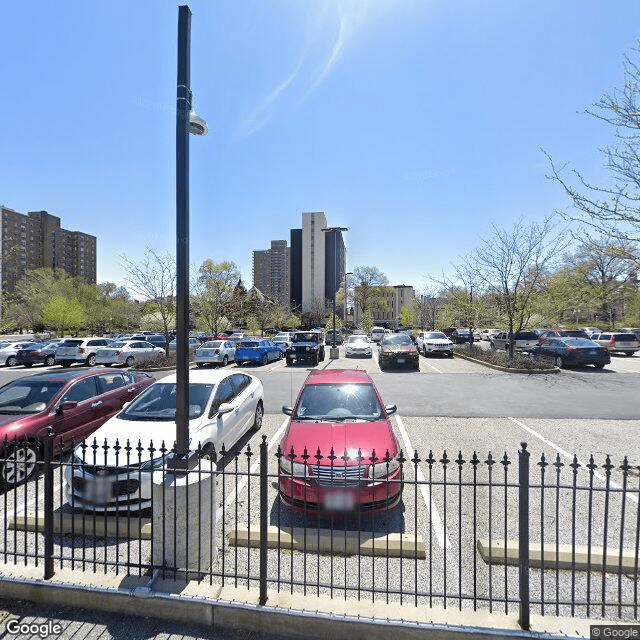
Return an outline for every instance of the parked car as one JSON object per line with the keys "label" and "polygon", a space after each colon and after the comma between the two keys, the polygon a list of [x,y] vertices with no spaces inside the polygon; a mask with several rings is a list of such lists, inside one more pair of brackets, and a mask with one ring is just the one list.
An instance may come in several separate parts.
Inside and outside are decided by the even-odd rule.
{"label": "parked car", "polygon": [[55,353],[58,346],[62,340],[53,340],[49,342],[40,342],[32,343],[16,352],[16,364],[21,364],[26,367],[30,367],[36,364],[43,364],[46,366],[53,366],[55,363]]}
{"label": "parked car", "polygon": [[379,343],[382,338],[385,334],[390,332],[389,330],[384,328],[385,327],[380,327],[374,326],[371,331],[371,340],[376,343]]}
{"label": "parked car", "polygon": [[4,346],[0,348],[0,364],[4,364],[6,366],[15,366],[17,363],[17,351],[27,348],[35,342],[33,341],[22,341],[20,342],[9,342]]}
{"label": "parked car", "polygon": [[335,345],[342,345],[344,340],[342,332],[337,328],[334,333],[333,329],[326,332],[325,341],[326,345],[333,345],[335,339]]}
{"label": "parked car", "polygon": [[445,355],[449,357],[453,357],[453,343],[444,333],[435,331],[429,332],[419,332],[417,336],[417,348],[425,357],[429,355]]}
{"label": "parked car", "polygon": [[473,334],[470,329],[466,328],[457,328],[451,332],[449,337],[451,341],[455,344],[471,343],[474,339]]}
{"label": "parked car", "polygon": [[[90,437],[75,448],[71,464],[67,466],[65,480],[65,494],[71,507],[100,512],[134,511],[151,507],[151,470],[155,470],[156,475],[162,472],[173,453],[160,451],[160,442],[171,443],[175,441],[176,388],[178,374],[170,374],[152,385],[122,411],[108,421]],[[189,439],[191,450],[197,449],[213,458],[224,448],[228,451],[247,431],[261,429],[264,410],[263,385],[257,377],[230,369],[193,370],[189,377]],[[139,441],[146,447],[142,461],[132,455],[128,467],[125,455],[114,448],[117,440],[122,447],[128,442],[133,446]],[[99,464],[95,466],[91,452],[94,441],[107,444],[106,452],[101,449]],[[150,451],[148,447],[151,442],[157,447]]]}
{"label": "parked car", "polygon": [[582,330],[578,329],[571,330],[557,329],[550,329],[538,334],[538,339],[540,343],[544,343],[548,341],[551,337],[577,337],[582,338],[589,339],[589,335]]}
{"label": "parked car", "polygon": [[415,344],[407,333],[402,332],[385,335],[380,342],[378,353],[378,362],[381,369],[387,368],[391,365],[400,366],[408,366],[418,370],[419,368],[419,355]]}
{"label": "parked car", "polygon": [[47,427],[52,427],[54,435],[54,452],[59,453],[71,444],[72,440],[79,441],[94,431],[154,381],[153,377],[143,372],[108,372],[97,369],[76,371],[68,370],[42,373],[16,379],[0,388],[0,484],[11,487],[26,481],[36,473],[37,465],[43,454],[41,438],[46,434]]}
{"label": "parked car", "polygon": [[482,329],[480,332],[480,340],[489,341],[490,341],[492,337],[502,332],[501,331],[500,329],[494,329],[488,328],[490,329]]}
{"label": "parked car", "polygon": [[581,327],[580,330],[584,331],[590,339],[595,335],[600,333],[603,331],[602,330],[596,327]]}
{"label": "parked car", "polygon": [[108,346],[113,341],[105,338],[66,338],[57,347],[55,355],[56,363],[64,367],[68,367],[74,363],[81,363],[87,366],[94,366],[96,353],[98,348]]}
{"label": "parked car", "polygon": [[281,348],[270,340],[266,339],[243,339],[236,344],[235,355],[235,360],[237,364],[241,366],[246,362],[265,365],[269,362],[281,359],[283,356],[283,352]]}
{"label": "parked car", "polygon": [[606,347],[611,354],[618,353],[622,353],[628,356],[632,356],[636,351],[640,349],[640,342],[634,333],[607,332],[596,335],[591,339],[596,342],[601,346]]}
{"label": "parked car", "polygon": [[345,358],[360,356],[372,358],[373,349],[373,345],[367,336],[359,335],[351,335],[347,340],[345,348]]}
{"label": "parked car", "polygon": [[225,340],[214,340],[206,342],[197,349],[194,354],[194,361],[199,368],[210,364],[217,364],[224,367],[230,362],[235,360],[236,343],[227,339]]}
{"label": "parked car", "polygon": [[288,335],[278,335],[271,339],[273,343],[279,346],[284,356],[286,352],[287,347],[288,347],[292,344],[290,336]]}
{"label": "parked car", "polygon": [[[372,513],[392,509],[400,503],[402,494],[402,469],[399,459],[399,447],[388,416],[397,410],[395,405],[384,406],[381,397],[370,376],[364,370],[313,370],[305,381],[293,407],[283,406],[283,413],[292,416],[280,446],[282,453],[279,464],[279,496],[285,505],[296,511],[307,513]],[[305,456],[305,452],[314,452],[311,456]]]}
{"label": "parked car", "polygon": [[165,350],[168,341],[166,336],[163,334],[155,334],[151,335],[145,336],[145,340],[155,346],[160,347]]}
{"label": "parked car", "polygon": [[[514,349],[518,351],[524,351],[538,344],[539,344],[538,335],[533,331],[520,331],[515,333],[514,338],[515,338]],[[490,341],[491,348],[498,350],[509,350],[509,332],[501,332],[498,334],[493,336]]]}
{"label": "parked car", "polygon": [[547,337],[545,341],[533,347],[529,351],[530,355],[537,359],[546,358],[553,361],[558,367],[592,365],[599,369],[610,363],[611,358],[608,350],[587,338],[577,337]]}
{"label": "parked car", "polygon": [[95,363],[104,365],[108,367],[114,365],[123,365],[130,368],[136,361],[139,362],[147,360],[156,356],[166,354],[163,348],[142,340],[128,340],[126,341],[118,341],[107,346],[98,348],[96,352]]}
{"label": "parked car", "polygon": [[285,353],[287,366],[291,366],[293,362],[310,361],[315,365],[325,359],[324,338],[322,331],[310,330],[312,331],[298,331],[294,333],[292,343],[287,349]]}
{"label": "parked car", "polygon": [[[202,343],[196,337],[190,336],[188,339],[188,348],[190,351],[198,348]],[[177,341],[175,338],[169,342],[169,352],[175,352],[177,349]]]}

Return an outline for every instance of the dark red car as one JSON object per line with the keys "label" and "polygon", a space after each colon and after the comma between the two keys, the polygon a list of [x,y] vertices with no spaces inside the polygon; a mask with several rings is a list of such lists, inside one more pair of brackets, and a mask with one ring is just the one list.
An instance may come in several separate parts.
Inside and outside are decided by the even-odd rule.
{"label": "dark red car", "polygon": [[279,478],[280,496],[284,504],[297,511],[308,513],[326,512],[331,513],[371,513],[392,509],[400,503],[402,492],[402,466],[399,458],[400,450],[388,416],[397,410],[395,405],[384,406],[372,379],[364,370],[313,370],[307,378],[299,394],[294,407],[283,407],[283,412],[292,417],[280,447]]}
{"label": "dark red car", "polygon": [[42,455],[42,438],[50,425],[54,430],[54,450],[56,454],[82,440],[98,428],[109,418],[121,410],[124,404],[132,399],[156,380],[145,372],[125,371],[106,371],[102,369],[80,370],[69,370],[38,374],[17,379],[0,388],[0,487],[10,488],[28,480],[37,471],[37,463]]}

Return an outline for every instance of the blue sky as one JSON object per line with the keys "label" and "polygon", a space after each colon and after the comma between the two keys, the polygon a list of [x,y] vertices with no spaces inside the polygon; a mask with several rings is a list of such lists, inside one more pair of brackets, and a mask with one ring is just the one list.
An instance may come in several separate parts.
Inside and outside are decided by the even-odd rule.
{"label": "blue sky", "polygon": [[[410,284],[420,290],[490,234],[490,224],[508,228],[519,216],[531,221],[568,205],[559,187],[548,179],[543,147],[558,163],[568,162],[595,180],[607,178],[599,149],[613,141],[611,129],[582,112],[603,94],[623,85],[622,62],[640,36],[639,0],[217,0],[192,2],[191,80],[197,113],[208,121],[210,135],[190,140],[190,261],[193,271],[206,259],[235,261],[247,285],[251,282],[252,250],[268,248],[272,239],[289,239],[289,229],[301,226],[302,211],[325,211],[329,225],[346,226],[347,267],[376,266],[395,284]],[[0,110],[0,203],[21,212],[44,209],[61,218],[63,227],[98,237],[98,281],[126,284],[121,255],[137,263],[147,247],[175,254],[175,121],[178,2],[166,0],[55,2],[23,0],[2,5],[1,73],[4,87]]]}

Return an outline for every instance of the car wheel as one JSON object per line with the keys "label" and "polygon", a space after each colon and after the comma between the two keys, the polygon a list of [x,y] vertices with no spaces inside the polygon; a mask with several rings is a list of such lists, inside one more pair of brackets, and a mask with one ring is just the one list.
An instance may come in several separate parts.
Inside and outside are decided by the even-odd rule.
{"label": "car wheel", "polygon": [[39,452],[35,444],[26,441],[10,445],[3,453],[3,463],[0,467],[0,479],[6,487],[11,487],[16,486],[29,480],[36,473],[38,466]]}
{"label": "car wheel", "polygon": [[25,362],[24,365],[24,367],[28,368],[32,367],[33,363],[29,362]]}
{"label": "car wheel", "polygon": [[10,366],[15,366],[17,362],[17,359],[15,355],[12,355],[8,357],[6,361],[6,366],[12,367]]}
{"label": "car wheel", "polygon": [[59,363],[61,367],[66,368],[70,366],[70,361],[60,361]]}
{"label": "car wheel", "polygon": [[225,355],[223,358],[221,366],[223,367],[227,366],[228,362],[228,357]]}
{"label": "car wheel", "polygon": [[325,359],[325,353],[324,349],[322,349],[320,355],[320,361],[324,361]]}
{"label": "car wheel", "polygon": [[263,419],[264,411],[263,406],[261,401],[259,401],[256,407],[254,417],[254,421],[252,426],[252,430],[257,431],[261,429]]}
{"label": "car wheel", "polygon": [[288,366],[292,366],[292,361],[293,363],[292,359],[291,359],[287,357],[286,360],[286,365]]}
{"label": "car wheel", "polygon": [[605,365],[603,364],[595,364],[594,366],[596,369],[600,369],[604,368]]}
{"label": "car wheel", "polygon": [[95,354],[90,354],[86,359],[85,361],[85,365],[88,366],[94,366],[95,364],[96,358]]}
{"label": "car wheel", "polygon": [[197,363],[196,364],[197,368],[202,368],[204,364],[204,363],[199,362]]}
{"label": "car wheel", "polygon": [[51,355],[45,358],[44,363],[45,366],[53,366],[55,363],[55,357]]}
{"label": "car wheel", "polygon": [[557,367],[562,368],[564,367],[564,363],[563,359],[559,356],[556,356],[555,360],[555,364]]}
{"label": "car wheel", "polygon": [[268,364],[268,358],[267,354],[263,354],[262,358],[261,359],[261,363],[263,366],[267,364]]}
{"label": "car wheel", "polygon": [[634,354],[634,352],[626,352],[625,355],[628,356],[633,356]]}
{"label": "car wheel", "polygon": [[317,353],[316,353],[313,358],[313,362],[314,366],[316,366],[318,365],[320,360],[319,358],[319,354]]}
{"label": "car wheel", "polygon": [[112,365],[112,363],[104,363],[103,366],[107,367],[111,367]]}

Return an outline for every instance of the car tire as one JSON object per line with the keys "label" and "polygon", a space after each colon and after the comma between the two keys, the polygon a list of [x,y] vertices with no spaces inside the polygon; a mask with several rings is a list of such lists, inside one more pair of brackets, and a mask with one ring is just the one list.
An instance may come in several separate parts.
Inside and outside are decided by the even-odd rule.
{"label": "car tire", "polygon": [[7,358],[6,362],[6,366],[11,367],[16,365],[17,361],[17,359],[15,355],[11,355]]}
{"label": "car tire", "polygon": [[268,358],[267,354],[263,354],[262,358],[261,359],[261,363],[263,366],[268,364]]}
{"label": "car tire", "polygon": [[103,363],[103,366],[107,367],[111,367],[112,365],[112,363]]}
{"label": "car tire", "polygon": [[605,365],[603,364],[595,364],[594,366],[596,369],[600,369],[604,368]]}
{"label": "car tire", "polygon": [[130,356],[126,358],[125,362],[125,366],[127,367],[131,367],[135,359],[133,356]]}
{"label": "car tire", "polygon": [[71,364],[71,362],[69,361],[60,361],[59,363],[61,367],[66,368],[68,368]]}
{"label": "car tire", "polygon": [[286,360],[286,366],[292,366],[293,360],[287,357]]}
{"label": "car tire", "polygon": [[563,359],[559,356],[556,356],[555,360],[555,364],[558,368],[562,368],[564,367],[564,363]]}
{"label": "car tire", "polygon": [[55,357],[51,355],[45,358],[44,363],[45,366],[53,366],[55,363]]}
{"label": "car tire", "polygon": [[199,362],[197,363],[196,364],[197,368],[202,368],[204,365],[204,363]]}
{"label": "car tire", "polygon": [[23,441],[8,446],[3,453],[3,462],[0,466],[0,484],[8,488],[17,486],[26,482],[35,475],[38,468],[39,452],[38,448],[33,442]]}
{"label": "car tire", "polygon": [[223,358],[221,365],[222,367],[226,367],[228,363],[228,357],[225,355]]}
{"label": "car tire", "polygon": [[319,355],[320,354],[316,353],[313,358],[313,362],[314,366],[316,366],[318,365],[320,361]]}
{"label": "car tire", "polygon": [[94,366],[95,364],[96,358],[95,354],[89,354],[85,360],[85,365],[88,366]]}
{"label": "car tire", "polygon": [[24,365],[24,367],[28,368],[32,367],[33,363],[29,362],[25,362]]}
{"label": "car tire", "polygon": [[626,352],[625,355],[629,357],[629,356],[633,356],[634,354],[634,352]]}
{"label": "car tire", "polygon": [[255,412],[254,416],[254,420],[252,426],[252,431],[259,431],[261,428],[263,420],[264,412],[262,401],[258,401]]}

